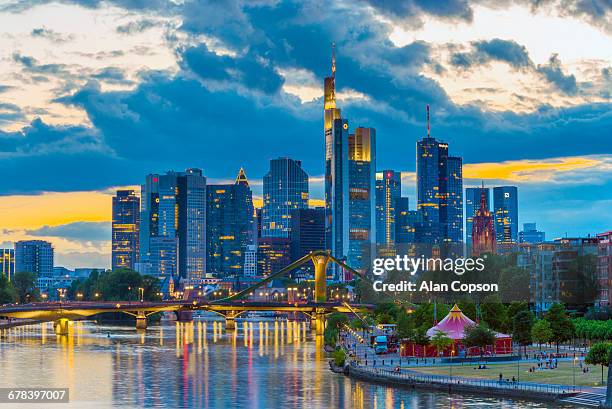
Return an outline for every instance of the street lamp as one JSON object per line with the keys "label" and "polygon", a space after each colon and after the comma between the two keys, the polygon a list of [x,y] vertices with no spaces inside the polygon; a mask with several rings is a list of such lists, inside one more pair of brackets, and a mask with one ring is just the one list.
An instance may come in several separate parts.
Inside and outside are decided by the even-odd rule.
{"label": "street lamp", "polygon": [[576,377],[575,372],[576,366],[576,362],[578,359],[578,357],[576,355],[573,360],[573,385],[574,391],[576,388]]}
{"label": "street lamp", "polygon": [[140,295],[140,302],[142,303],[144,300],[144,288],[140,287],[138,288]]}

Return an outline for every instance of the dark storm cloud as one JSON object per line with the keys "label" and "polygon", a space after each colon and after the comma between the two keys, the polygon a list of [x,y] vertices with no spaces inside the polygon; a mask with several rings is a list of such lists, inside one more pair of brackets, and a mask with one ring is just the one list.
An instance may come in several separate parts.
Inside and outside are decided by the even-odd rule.
{"label": "dark storm cloud", "polygon": [[538,65],[537,70],[540,73],[551,83],[561,91],[568,95],[574,95],[578,93],[578,88],[575,76],[572,74],[567,75],[563,73],[562,66],[557,54],[553,54],[550,58],[548,64]]}
{"label": "dark storm cloud", "polygon": [[48,237],[50,236],[64,238],[69,240],[88,241],[107,241],[111,234],[111,224],[108,222],[74,222],[74,223],[52,226],[47,225],[37,229],[31,230],[26,230],[26,234],[36,236]]}
{"label": "dark storm cloud", "polygon": [[473,50],[469,52],[459,52],[451,54],[451,63],[452,65],[466,69],[476,65],[483,65],[493,61],[499,61],[504,62],[516,69],[532,68],[533,64],[525,47],[512,40],[506,40],[495,38],[496,39],[472,42],[472,46]]}

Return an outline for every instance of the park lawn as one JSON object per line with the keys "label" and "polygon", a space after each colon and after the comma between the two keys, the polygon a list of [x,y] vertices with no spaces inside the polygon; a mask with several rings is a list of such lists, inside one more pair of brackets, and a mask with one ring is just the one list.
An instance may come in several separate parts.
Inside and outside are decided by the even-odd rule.
{"label": "park lawn", "polygon": [[[530,366],[537,366],[537,364],[531,363],[521,363],[520,368],[520,381],[550,384],[556,384],[573,385],[573,366],[571,361],[559,361],[557,369],[532,372],[527,372]],[[453,365],[452,371],[453,376],[457,376],[498,380],[501,372],[505,380],[513,377],[517,378],[517,365],[508,363],[499,364],[493,363],[487,363],[487,369],[473,369],[479,366],[473,364]],[[601,366],[589,366],[590,373],[582,373],[580,367],[576,365],[575,372],[576,385],[583,386],[602,386],[601,379]],[[449,366],[421,366],[417,367],[411,366],[403,368],[429,374],[434,374],[449,375]],[[604,367],[604,379],[607,379],[607,368]]]}

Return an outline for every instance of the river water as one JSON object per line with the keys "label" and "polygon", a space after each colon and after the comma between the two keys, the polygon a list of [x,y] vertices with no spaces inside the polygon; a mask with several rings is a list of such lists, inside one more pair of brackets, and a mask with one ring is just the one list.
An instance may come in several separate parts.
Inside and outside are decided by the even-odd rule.
{"label": "river water", "polygon": [[[99,326],[91,322],[74,322],[68,336],[55,336],[51,323],[16,328],[0,331],[0,387],[67,387],[70,391],[70,407],[85,408],[172,407],[227,408],[468,408],[550,408],[551,404],[504,399],[454,395],[397,389],[354,380],[329,371],[326,356],[306,323],[282,321],[239,321],[237,331],[225,332],[222,321],[195,321],[191,323],[165,322],[141,332],[129,327]],[[45,404],[37,407],[53,408],[62,406]],[[21,407],[33,408],[38,405],[28,404]]]}

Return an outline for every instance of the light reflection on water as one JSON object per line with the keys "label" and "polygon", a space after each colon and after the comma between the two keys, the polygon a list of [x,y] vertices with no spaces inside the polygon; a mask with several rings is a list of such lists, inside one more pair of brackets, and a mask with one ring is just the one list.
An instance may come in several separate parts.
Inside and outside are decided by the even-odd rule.
{"label": "light reflection on water", "polygon": [[438,408],[549,408],[551,403],[536,403],[396,389],[354,380],[330,372],[321,345],[322,339],[311,334],[306,323],[286,321],[237,321],[237,330],[226,332],[222,321],[196,321],[189,323],[164,323],[141,332],[129,327],[99,326],[89,322],[74,322],[67,336],[56,336],[51,323],[41,324],[0,331],[0,387],[70,387],[71,407],[168,407],[237,408]]}

